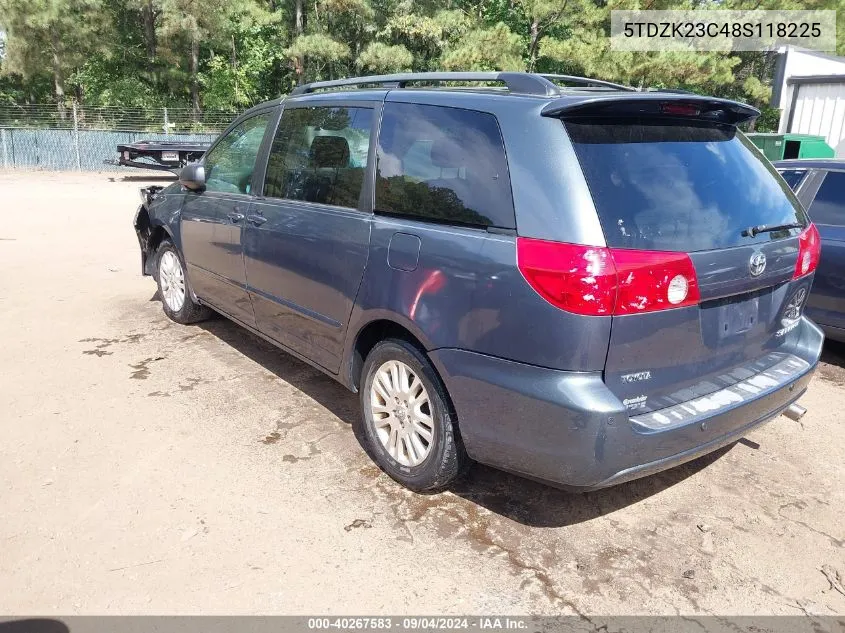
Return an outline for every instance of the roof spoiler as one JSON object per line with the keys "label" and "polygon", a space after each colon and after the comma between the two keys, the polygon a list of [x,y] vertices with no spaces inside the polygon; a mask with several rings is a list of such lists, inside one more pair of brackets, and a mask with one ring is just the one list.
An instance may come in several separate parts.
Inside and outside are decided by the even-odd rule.
{"label": "roof spoiler", "polygon": [[682,118],[726,123],[735,125],[758,118],[760,111],[748,105],[730,100],[691,94],[681,94],[653,92],[621,95],[597,95],[581,99],[566,97],[554,100],[544,107],[541,112],[542,116],[562,118],[617,116],[648,116]]}

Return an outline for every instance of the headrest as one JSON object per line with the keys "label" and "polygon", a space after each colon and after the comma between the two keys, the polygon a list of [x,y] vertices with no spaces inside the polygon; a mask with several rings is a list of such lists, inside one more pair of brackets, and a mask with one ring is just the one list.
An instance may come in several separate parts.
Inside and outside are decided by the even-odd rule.
{"label": "headrest", "polygon": [[350,151],[348,142],[344,137],[336,136],[318,136],[313,139],[310,149],[310,163],[312,167],[319,168],[340,168],[349,166]]}
{"label": "headrest", "polygon": [[432,144],[430,154],[432,164],[441,168],[459,168],[465,166],[466,162],[465,152],[457,140],[447,137],[442,137],[435,140]]}

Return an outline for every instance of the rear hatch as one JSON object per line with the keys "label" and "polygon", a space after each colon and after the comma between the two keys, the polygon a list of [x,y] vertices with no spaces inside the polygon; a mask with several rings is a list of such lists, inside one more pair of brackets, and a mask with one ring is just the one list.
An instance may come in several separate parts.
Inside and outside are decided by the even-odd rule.
{"label": "rear hatch", "polygon": [[723,402],[727,388],[738,385],[753,395],[755,389],[777,386],[771,377],[803,369],[788,352],[800,318],[818,257],[818,236],[791,191],[771,165],[733,125],[704,112],[697,105],[675,101],[658,112],[596,116],[587,109],[562,117],[591,193],[616,270],[618,283],[605,370],[605,383],[635,416],[663,409],[675,413],[676,406],[717,392]]}

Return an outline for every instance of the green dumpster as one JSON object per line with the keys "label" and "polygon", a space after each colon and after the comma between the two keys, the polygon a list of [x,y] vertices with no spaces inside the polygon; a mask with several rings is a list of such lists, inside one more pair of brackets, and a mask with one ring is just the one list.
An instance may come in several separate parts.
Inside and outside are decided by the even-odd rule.
{"label": "green dumpster", "polygon": [[826,143],[824,136],[788,133],[784,134],[764,133],[751,133],[746,136],[759,148],[770,161],[800,158],[832,158],[835,154],[834,150]]}

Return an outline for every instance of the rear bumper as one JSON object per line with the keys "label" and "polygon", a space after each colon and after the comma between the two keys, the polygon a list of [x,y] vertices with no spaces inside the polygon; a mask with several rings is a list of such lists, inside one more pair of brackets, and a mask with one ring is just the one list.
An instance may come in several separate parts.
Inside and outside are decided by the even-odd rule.
{"label": "rear bumper", "polygon": [[804,393],[818,362],[824,338],[821,330],[804,317],[790,348],[783,350],[805,361],[809,365],[780,388],[717,410],[710,415],[670,429],[645,432],[630,420],[626,408],[605,385],[599,372],[566,372],[532,366],[462,350],[444,349],[432,351],[432,356],[442,373],[459,418],[462,435],[468,454],[479,462],[565,488],[587,490],[605,487],[657,472],[696,458],[736,441],[753,428],[778,415]]}

